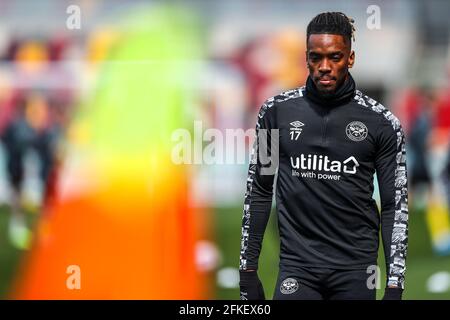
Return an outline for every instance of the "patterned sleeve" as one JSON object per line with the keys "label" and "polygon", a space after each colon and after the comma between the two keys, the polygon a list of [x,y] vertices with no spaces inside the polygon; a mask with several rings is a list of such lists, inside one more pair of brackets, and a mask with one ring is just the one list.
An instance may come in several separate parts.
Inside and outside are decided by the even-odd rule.
{"label": "patterned sleeve", "polygon": [[[273,132],[274,125],[273,112],[274,99],[272,98],[264,103],[259,112],[256,127],[256,134],[251,156],[248,172],[244,202],[241,235],[240,264],[240,270],[257,270],[258,266],[258,262],[264,234],[269,217],[272,205],[274,176],[274,168],[272,144],[274,144],[270,142],[274,139]],[[271,163],[262,158],[265,155],[270,156]]]}
{"label": "patterned sleeve", "polygon": [[394,286],[404,289],[404,285],[406,265],[406,260],[408,241],[408,195],[405,141],[403,130],[399,121],[387,108],[383,113],[384,118],[380,127],[378,134],[378,149],[375,163],[376,167],[381,199],[381,228],[384,251],[386,262],[387,282],[387,286]]}

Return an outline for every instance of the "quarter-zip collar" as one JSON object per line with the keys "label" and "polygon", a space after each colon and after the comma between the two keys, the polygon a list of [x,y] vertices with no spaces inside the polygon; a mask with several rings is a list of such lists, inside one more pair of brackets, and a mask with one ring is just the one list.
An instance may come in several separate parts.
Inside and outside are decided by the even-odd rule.
{"label": "quarter-zip collar", "polygon": [[356,87],[355,82],[353,78],[349,72],[348,77],[344,83],[330,96],[324,96],[318,91],[316,86],[310,76],[307,78],[305,91],[306,97],[313,101],[313,102],[322,106],[330,107],[344,104],[349,101],[354,97]]}

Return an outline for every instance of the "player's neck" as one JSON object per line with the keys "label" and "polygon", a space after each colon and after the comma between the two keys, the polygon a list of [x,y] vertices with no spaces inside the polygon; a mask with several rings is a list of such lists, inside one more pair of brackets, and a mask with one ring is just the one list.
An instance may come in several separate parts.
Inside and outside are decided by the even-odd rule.
{"label": "player's neck", "polygon": [[349,72],[346,79],[333,93],[325,95],[319,91],[309,75],[306,84],[306,96],[315,103],[324,106],[334,106],[343,104],[348,102],[354,97],[355,93],[356,85],[353,78]]}

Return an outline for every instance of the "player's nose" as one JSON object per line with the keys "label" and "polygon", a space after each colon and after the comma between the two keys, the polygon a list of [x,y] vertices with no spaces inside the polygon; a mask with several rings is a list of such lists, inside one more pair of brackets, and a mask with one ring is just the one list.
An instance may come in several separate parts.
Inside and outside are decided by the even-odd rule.
{"label": "player's nose", "polygon": [[318,67],[319,72],[324,73],[329,73],[331,70],[331,65],[328,59],[323,59],[319,65],[319,69]]}

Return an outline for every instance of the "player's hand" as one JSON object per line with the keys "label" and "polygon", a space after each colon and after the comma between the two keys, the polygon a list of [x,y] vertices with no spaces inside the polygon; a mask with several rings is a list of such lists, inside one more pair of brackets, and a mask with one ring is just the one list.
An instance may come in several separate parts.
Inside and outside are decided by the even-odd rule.
{"label": "player's hand", "polygon": [[265,295],[263,287],[256,270],[250,271],[240,271],[240,300],[265,300]]}
{"label": "player's hand", "polygon": [[402,300],[402,297],[403,289],[396,287],[386,287],[384,296],[382,300]]}

